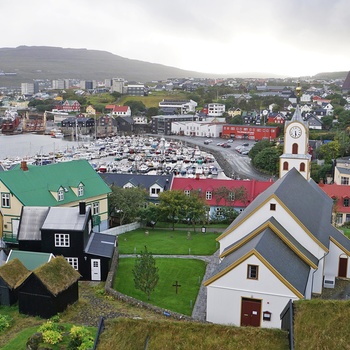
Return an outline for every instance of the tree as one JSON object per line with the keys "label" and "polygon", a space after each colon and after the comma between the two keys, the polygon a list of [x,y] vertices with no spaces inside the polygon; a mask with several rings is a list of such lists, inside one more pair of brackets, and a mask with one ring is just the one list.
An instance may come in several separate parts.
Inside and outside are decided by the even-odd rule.
{"label": "tree", "polygon": [[175,230],[175,222],[184,218],[185,217],[183,208],[187,200],[187,197],[182,190],[173,190],[171,191],[165,191],[159,194],[159,209],[161,213],[164,217],[172,222],[172,229]]}
{"label": "tree", "polygon": [[192,223],[194,231],[195,231],[195,227],[196,223],[200,222],[204,222],[206,217],[207,207],[206,203],[203,197],[200,192],[196,191],[192,191],[190,195],[191,196],[186,196],[186,199],[185,204],[183,208],[185,213],[184,212],[187,221],[188,220]]}
{"label": "tree", "polygon": [[145,251],[140,253],[136,258],[134,269],[132,270],[134,277],[135,288],[140,290],[146,294],[149,301],[150,299],[150,294],[155,288],[157,284],[159,279],[158,268],[152,254],[148,251],[145,245]]}
{"label": "tree", "polygon": [[264,149],[260,152],[252,159],[252,163],[256,168],[269,174],[274,175],[278,174],[279,170],[279,157],[281,156],[282,152],[282,151],[281,147],[275,148],[277,147],[269,147],[271,148],[266,148]]}
{"label": "tree", "polygon": [[154,227],[157,222],[159,219],[161,214],[159,209],[158,206],[153,203],[150,203],[140,212],[140,216],[141,218],[146,224],[147,225]]}
{"label": "tree", "polygon": [[338,141],[332,141],[322,145],[316,150],[317,156],[320,159],[324,159],[324,160],[326,164],[331,164],[335,158],[336,160],[340,155],[340,146]]}
{"label": "tree", "polygon": [[124,106],[129,106],[131,110],[132,114],[133,115],[137,115],[141,113],[146,111],[146,107],[142,101],[133,100],[129,100],[124,103]]}
{"label": "tree", "polygon": [[146,193],[145,189],[139,188],[123,188],[116,186],[111,187],[112,192],[109,197],[109,212],[110,216],[119,219],[119,224],[122,225],[131,222],[137,218],[145,202],[147,193]]}
{"label": "tree", "polygon": [[150,117],[154,116],[158,115],[159,111],[158,107],[151,107],[147,109],[147,113],[146,114],[147,118],[152,118]]}

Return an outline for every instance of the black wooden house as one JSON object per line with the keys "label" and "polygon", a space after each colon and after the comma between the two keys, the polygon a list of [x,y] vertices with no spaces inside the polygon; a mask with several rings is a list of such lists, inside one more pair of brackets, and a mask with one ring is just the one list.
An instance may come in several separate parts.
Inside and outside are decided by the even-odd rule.
{"label": "black wooden house", "polygon": [[62,256],[58,256],[47,263],[42,265],[33,271],[29,275],[18,288],[18,305],[20,313],[35,316],[39,316],[43,318],[49,318],[65,310],[67,306],[77,301],[79,297],[78,288],[78,282],[80,275]]}
{"label": "black wooden house", "polygon": [[56,256],[62,255],[80,274],[84,280],[105,280],[109,271],[110,261],[114,252],[116,237],[111,235],[100,233],[96,233],[92,231],[92,222],[91,207],[82,202],[76,207],[46,207],[46,215],[44,207],[23,207],[19,227],[18,235],[19,249],[22,250],[37,251],[51,253]]}

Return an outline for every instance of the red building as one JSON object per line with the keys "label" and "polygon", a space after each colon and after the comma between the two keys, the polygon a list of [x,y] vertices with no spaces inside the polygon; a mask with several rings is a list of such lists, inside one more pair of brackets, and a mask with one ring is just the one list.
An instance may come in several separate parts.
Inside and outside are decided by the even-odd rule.
{"label": "red building", "polygon": [[258,125],[260,126],[250,125],[230,125],[228,124],[223,126],[222,137],[225,138],[246,139],[247,140],[275,140],[279,135],[281,129],[277,126],[264,126]]}
{"label": "red building", "polygon": [[[171,190],[182,190],[186,195],[190,195],[192,191],[201,191],[207,203],[210,207],[209,213],[210,217],[217,215],[221,212],[222,207],[232,207],[239,212],[243,210],[261,193],[274,183],[271,181],[243,180],[204,178],[206,179],[196,178],[174,177],[171,186]],[[235,198],[237,191],[244,190],[245,194],[244,199]],[[223,189],[226,189],[226,195],[223,194]]]}

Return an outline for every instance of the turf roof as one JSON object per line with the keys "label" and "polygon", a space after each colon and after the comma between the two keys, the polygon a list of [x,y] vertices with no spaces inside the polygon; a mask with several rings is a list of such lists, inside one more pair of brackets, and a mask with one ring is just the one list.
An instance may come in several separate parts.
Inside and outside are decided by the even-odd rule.
{"label": "turf roof", "polygon": [[25,279],[30,273],[30,272],[21,262],[18,258],[16,258],[12,260],[5,264],[0,267],[0,276],[11,289],[15,288],[16,284],[20,281]]}
{"label": "turf roof", "polygon": [[51,293],[55,296],[61,292],[67,289],[81,277],[78,271],[75,270],[66,260],[63,256],[58,256],[47,263],[37,268],[33,272],[41,281]]}

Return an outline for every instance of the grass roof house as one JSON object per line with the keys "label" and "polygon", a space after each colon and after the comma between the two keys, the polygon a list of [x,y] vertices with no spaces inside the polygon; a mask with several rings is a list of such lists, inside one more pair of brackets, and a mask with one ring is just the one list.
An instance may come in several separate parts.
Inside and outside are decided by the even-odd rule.
{"label": "grass roof house", "polygon": [[25,314],[33,316],[39,316],[43,318],[49,318],[60,312],[64,311],[69,304],[72,304],[78,300],[78,282],[80,275],[62,256],[58,256],[47,263],[34,270],[20,285],[18,289],[19,312]]}
{"label": "grass roof house", "polygon": [[9,262],[5,264],[0,267],[0,304],[2,305],[9,306],[17,302],[18,298],[17,287],[19,282],[24,280],[25,278],[29,276],[30,272],[20,261],[19,259],[14,259]]}

